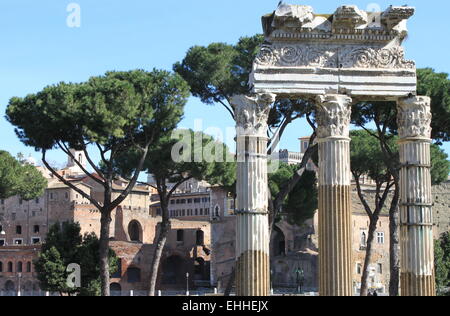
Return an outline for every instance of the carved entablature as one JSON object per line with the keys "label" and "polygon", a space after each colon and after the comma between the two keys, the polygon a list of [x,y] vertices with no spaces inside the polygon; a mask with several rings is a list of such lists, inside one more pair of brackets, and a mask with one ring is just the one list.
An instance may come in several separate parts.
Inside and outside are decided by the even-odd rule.
{"label": "carved entablature", "polygon": [[342,6],[337,9],[333,16],[333,28],[338,29],[354,29],[360,26],[368,23],[368,16],[366,12],[359,10],[354,4],[349,6]]}
{"label": "carved entablature", "polygon": [[267,137],[268,125],[268,119],[271,105],[275,102],[276,95],[272,94],[259,94],[254,96],[238,95],[234,96],[230,101],[235,110],[235,118],[237,125],[238,136],[247,135],[265,137]]}
{"label": "carved entablature", "polygon": [[318,124],[317,135],[319,139],[334,137],[341,138],[349,138],[351,115],[351,104],[352,100],[350,97],[343,95],[326,95],[317,97],[318,108],[316,116],[317,126]]}
{"label": "carved entablature", "polygon": [[432,100],[428,97],[418,96],[420,97],[413,97],[405,99],[401,99],[398,103],[398,131],[401,139],[415,138],[424,139],[431,139],[431,131],[432,133],[431,125],[432,117],[430,104]]}
{"label": "carved entablature", "polygon": [[261,66],[290,67],[310,67],[333,68],[392,69],[401,69],[414,70],[416,66],[414,61],[404,59],[404,52],[403,48],[399,46],[388,48],[378,46],[366,47],[358,45],[350,45],[346,46],[340,45],[297,45],[290,43],[278,43],[271,45],[265,45],[261,47],[260,51],[255,60],[256,64]]}
{"label": "carved entablature", "polygon": [[273,13],[263,17],[263,27],[266,40],[255,60],[249,83],[254,93],[274,93],[280,96],[307,96],[331,93],[338,94],[345,94],[367,100],[393,101],[411,94],[416,95],[417,85],[416,65],[414,61],[406,59],[402,43],[407,34],[406,22],[414,13],[415,9],[410,7],[389,7],[385,12],[367,12],[355,6],[341,6],[332,15],[315,14],[310,6],[291,5],[281,3]]}

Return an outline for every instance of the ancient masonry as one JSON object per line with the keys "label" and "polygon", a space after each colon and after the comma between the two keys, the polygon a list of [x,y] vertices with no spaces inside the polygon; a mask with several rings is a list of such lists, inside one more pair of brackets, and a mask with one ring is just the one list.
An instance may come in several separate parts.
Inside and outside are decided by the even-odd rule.
{"label": "ancient masonry", "polygon": [[270,242],[268,210],[268,193],[267,146],[268,140],[267,135],[268,127],[267,123],[270,107],[275,100],[275,95],[260,95],[256,98],[244,96],[235,96],[231,102],[236,110],[238,167],[237,188],[238,195],[236,211],[237,219],[237,236],[236,241],[237,247],[236,256],[237,260],[236,273],[236,287],[238,296],[268,296],[270,289],[269,246]]}
{"label": "ancient masonry", "polygon": [[319,178],[320,294],[328,296],[352,296],[351,222],[349,128],[352,103],[364,101],[393,101],[398,103],[401,141],[402,171],[402,275],[403,295],[433,295],[435,291],[433,276],[432,226],[429,131],[430,127],[429,98],[416,97],[417,81],[415,62],[405,59],[402,43],[407,36],[407,20],[414,14],[415,8],[390,6],[385,12],[365,12],[354,6],[341,6],[331,15],[316,15],[311,7],[280,3],[276,11],[263,17],[263,27],[266,40],[255,60],[250,78],[252,95],[234,97],[233,104],[236,110],[239,166],[238,175],[237,274],[238,295],[268,295],[268,268],[267,185],[266,166],[267,118],[271,103],[277,98],[316,100],[319,147]]}
{"label": "ancient masonry", "polygon": [[431,141],[431,120],[430,97],[418,97],[400,100],[398,108],[399,114],[398,120],[400,141],[400,160],[402,165],[401,174],[401,269],[402,273],[401,282],[402,294],[406,296],[431,296],[435,294],[434,257],[433,214],[432,209],[433,203],[431,187],[431,175],[430,171],[431,165],[430,147]]}
{"label": "ancient masonry", "polygon": [[352,296],[353,292],[352,279],[353,264],[352,257],[352,223],[350,161],[350,139],[349,134],[350,128],[351,98],[344,95],[329,95],[318,98],[319,107],[317,113],[319,148],[319,247],[320,251],[319,262],[320,273],[319,286],[322,295]]}

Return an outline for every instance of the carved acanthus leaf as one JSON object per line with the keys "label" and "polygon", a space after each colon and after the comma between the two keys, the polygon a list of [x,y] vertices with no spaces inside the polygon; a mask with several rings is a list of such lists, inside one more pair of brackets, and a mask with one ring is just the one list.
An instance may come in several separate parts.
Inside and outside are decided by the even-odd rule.
{"label": "carved acanthus leaf", "polygon": [[268,124],[268,120],[270,109],[270,105],[274,103],[277,95],[271,94],[259,94],[254,96],[240,95],[233,96],[230,101],[235,109],[235,116],[238,130],[238,134],[252,135],[257,136],[267,136]]}
{"label": "carved acanthus leaf", "polygon": [[431,131],[432,133],[431,125],[432,117],[430,103],[431,105],[431,100],[429,97],[419,96],[400,100],[398,104],[398,130],[400,138],[431,138]]}
{"label": "carved acanthus leaf", "polygon": [[317,97],[318,107],[316,117],[317,125],[318,123],[317,134],[318,138],[341,137],[349,137],[350,124],[351,120],[351,104],[352,100],[350,97],[343,95],[326,95]]}

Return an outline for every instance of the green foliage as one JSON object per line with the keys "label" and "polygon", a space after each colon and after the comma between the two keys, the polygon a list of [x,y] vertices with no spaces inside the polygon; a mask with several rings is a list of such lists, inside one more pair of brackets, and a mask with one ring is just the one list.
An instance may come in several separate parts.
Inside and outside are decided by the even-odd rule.
{"label": "green foliage", "polygon": [[[234,94],[246,94],[250,92],[251,88],[249,84],[249,76],[253,68],[253,62],[257,55],[260,47],[264,42],[264,35],[256,35],[251,37],[242,37],[236,45],[230,45],[222,43],[213,43],[206,47],[200,46],[195,46],[190,49],[181,63],[179,62],[174,65],[174,70],[182,76],[190,85],[192,94],[196,97],[200,98],[203,103],[210,105],[217,103],[221,103],[231,112],[235,111],[230,104],[226,104]],[[281,99],[276,102],[269,116],[269,125],[272,127],[278,127],[281,123],[283,118],[287,118],[289,122],[311,112],[314,105],[306,100],[298,100]]]}
{"label": "green foliage", "polygon": [[195,46],[189,49],[185,58],[181,63],[179,62],[174,65],[174,70],[182,76],[188,83],[191,87],[191,91],[194,96],[199,97],[205,104],[212,104],[229,99],[234,94],[248,93],[250,89],[248,82],[249,75],[251,71],[253,60],[257,55],[259,47],[263,42],[263,35],[257,35],[253,37],[245,37],[240,39],[239,43],[235,46],[222,43],[213,43],[206,47],[200,46]]}
{"label": "green foliage", "polygon": [[418,77],[418,85],[417,89],[419,95],[425,95],[431,97],[431,105],[433,117],[432,124],[432,138],[438,141],[450,141],[450,81],[447,73],[438,73],[429,67],[424,69],[418,69],[417,73]]}
{"label": "green foliage", "polygon": [[[198,180],[205,180],[214,185],[219,185],[227,187],[231,187],[235,182],[236,172],[236,164],[232,155],[226,145],[215,141],[212,137],[203,133],[190,130],[176,130],[171,136],[162,138],[149,148],[149,152],[143,169],[148,173],[153,175],[155,179],[161,183],[180,183],[189,178],[194,178]],[[132,174],[138,155],[132,152],[128,152],[118,157],[116,167],[117,174],[126,177]]]}
{"label": "green foliage", "polygon": [[[351,143],[351,165],[352,173],[359,175],[367,175],[375,181],[386,182],[386,177],[390,177],[379,142],[373,135],[376,131],[370,131],[372,134],[364,130],[353,130],[351,133],[352,142]],[[432,181],[433,185],[438,185],[447,180],[450,172],[450,162],[447,160],[448,156],[442,148],[435,144],[431,144],[431,160],[432,166],[431,171]],[[398,148],[398,137],[393,135],[387,134],[387,144],[394,154],[397,168],[400,167]]]}
{"label": "green foliage", "polygon": [[[425,69],[418,69],[417,73],[418,79],[418,84],[417,91],[418,95],[422,95],[431,97],[431,109],[433,117],[432,122],[432,138],[439,144],[444,141],[450,141],[450,81],[447,73],[437,73],[432,69],[427,68]],[[365,126],[371,122],[375,121],[387,126],[388,130],[391,134],[397,134],[398,127],[397,124],[397,107],[395,102],[365,102],[353,104],[352,119],[352,123],[361,126]]]}
{"label": "green foliage", "polygon": [[[367,175],[376,182],[380,183],[384,183],[389,181],[391,177],[385,162],[378,140],[366,131],[364,130],[353,130],[351,133],[352,142],[351,143],[351,170],[354,175],[359,176]],[[389,137],[389,146],[397,152],[398,150],[395,137]]]}
{"label": "green foliage", "polygon": [[[61,225],[58,223],[50,227],[48,235],[38,259],[34,263],[41,289],[52,292],[58,292],[71,295],[94,296],[100,295],[100,268],[98,263],[99,253],[99,241],[95,234],[88,234],[83,237],[80,235],[81,229],[79,224],[66,222]],[[66,271],[68,265],[73,263],[79,264],[81,268],[81,289],[68,288],[67,283],[68,274]],[[117,268],[117,258],[114,252],[110,250],[109,258],[111,267],[110,274],[115,273]]]}
{"label": "green foliage", "polygon": [[448,160],[448,156],[442,148],[435,144],[432,144],[431,149],[431,158],[432,166],[431,171],[432,181],[433,185],[437,185],[447,181],[450,170],[450,161]]}
{"label": "green foliage", "polygon": [[440,292],[442,288],[450,286],[450,233],[448,232],[441,236],[440,240],[435,240],[435,261],[436,279],[436,283]]}
{"label": "green foliage", "polygon": [[0,198],[5,199],[12,196],[18,195],[25,200],[31,200],[42,195],[47,185],[47,180],[42,175],[34,166],[24,163],[18,161],[8,153],[4,151],[0,151]]}
{"label": "green foliage", "polygon": [[[298,183],[289,194],[283,204],[282,211],[284,215],[287,215],[287,219],[290,224],[294,224],[299,226],[303,225],[305,221],[313,217],[318,207],[318,199],[317,180],[315,172],[305,171]],[[298,166],[289,165],[281,162],[279,169],[274,173],[269,176],[269,186],[272,196],[276,196],[282,188],[293,176],[296,171],[297,173]]]}
{"label": "green foliage", "polygon": [[16,132],[22,142],[37,149],[53,149],[60,141],[72,148],[80,149],[87,143],[95,142],[107,148],[119,148],[125,150],[133,145],[133,141],[139,144],[150,137],[158,138],[162,134],[174,128],[180,120],[189,94],[189,88],[184,80],[180,76],[157,70],[150,72],[137,70],[128,72],[108,72],[104,76],[94,77],[85,83],[75,84],[62,83],[47,87],[35,94],[31,94],[24,98],[12,98],[7,108],[7,118],[16,128]]}

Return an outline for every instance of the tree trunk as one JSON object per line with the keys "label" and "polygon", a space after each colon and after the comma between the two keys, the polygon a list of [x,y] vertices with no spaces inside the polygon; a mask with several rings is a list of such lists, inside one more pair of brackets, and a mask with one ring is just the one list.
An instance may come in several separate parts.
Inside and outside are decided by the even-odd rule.
{"label": "tree trunk", "polygon": [[149,296],[156,296],[156,286],[160,264],[163,252],[167,239],[170,228],[170,223],[164,223],[164,221],[161,225],[161,230],[158,237],[157,246],[154,253],[154,257],[152,265]]}
{"label": "tree trunk", "polygon": [[166,243],[169,232],[171,227],[168,206],[170,198],[165,196],[165,194],[159,194],[162,196],[161,201],[162,217],[161,228],[159,233],[157,242],[157,246],[155,250],[152,264],[150,282],[149,296],[156,296],[156,286],[160,264],[162,256]]}
{"label": "tree trunk", "polygon": [[100,243],[99,247],[100,265],[101,290],[102,296],[110,296],[110,280],[109,257],[109,243],[110,233],[111,215],[111,211],[107,210],[102,210],[101,215],[101,224]]}
{"label": "tree trunk", "polygon": [[372,256],[373,244],[375,237],[375,233],[377,228],[378,218],[375,218],[370,220],[370,224],[369,229],[368,236],[366,244],[367,244],[365,260],[364,265],[363,273],[361,281],[361,296],[368,296],[368,282],[370,266],[372,260]]}
{"label": "tree trunk", "polygon": [[400,249],[399,226],[400,223],[399,218],[399,193],[398,188],[396,185],[394,196],[392,201],[389,215],[390,219],[390,279],[389,290],[390,296],[399,296],[400,272]]}

